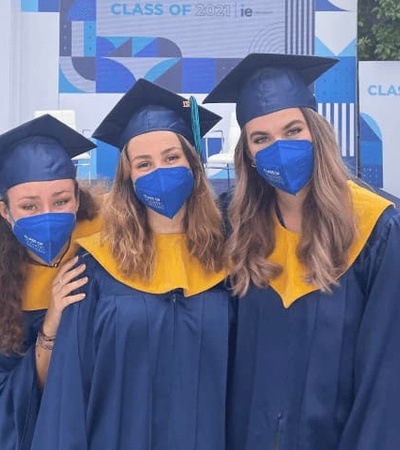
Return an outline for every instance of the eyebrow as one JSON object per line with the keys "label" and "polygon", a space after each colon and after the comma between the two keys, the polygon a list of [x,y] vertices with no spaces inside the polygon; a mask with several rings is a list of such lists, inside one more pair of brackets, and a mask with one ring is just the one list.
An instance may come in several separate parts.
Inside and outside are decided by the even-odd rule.
{"label": "eyebrow", "polygon": [[72,194],[73,192],[73,188],[70,189],[72,190],[64,190],[66,189],[59,191],[55,192],[50,196],[54,197],[61,196],[59,195]]}
{"label": "eyebrow", "polygon": [[[161,153],[163,156],[175,150],[183,150],[181,147],[173,146],[161,151]],[[131,161],[147,159],[151,158],[152,156],[148,154],[142,154],[134,157]]]}
{"label": "eyebrow", "polygon": [[[294,119],[284,126],[283,129],[285,131],[298,124],[305,125],[305,123],[303,120],[299,119]],[[253,138],[257,136],[269,136],[269,133],[264,131],[255,131],[250,134],[250,138]]]}
{"label": "eyebrow", "polygon": [[[30,196],[26,195],[19,198],[18,201],[31,200],[35,200],[40,199],[40,196],[34,196],[36,195]],[[51,193],[51,197],[57,197],[61,195],[68,194],[72,194],[72,192],[67,190],[61,190],[63,191],[58,191],[52,194]]]}
{"label": "eyebrow", "polygon": [[24,196],[19,198],[18,197],[18,201],[29,200],[34,200],[39,198],[39,196]]}

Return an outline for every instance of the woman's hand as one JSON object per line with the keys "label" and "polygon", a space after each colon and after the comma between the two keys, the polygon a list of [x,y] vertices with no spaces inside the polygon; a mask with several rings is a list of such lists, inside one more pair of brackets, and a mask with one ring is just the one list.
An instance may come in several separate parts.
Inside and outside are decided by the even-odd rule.
{"label": "woman's hand", "polygon": [[79,257],[76,256],[61,266],[52,284],[52,294],[50,304],[45,316],[41,331],[38,335],[35,352],[36,368],[39,384],[43,387],[45,383],[51,355],[51,351],[54,345],[58,328],[63,310],[69,305],[80,301],[85,298],[85,293],[73,294],[71,293],[87,283],[88,279],[86,276],[81,276],[86,268],[86,264],[81,264],[75,267]]}
{"label": "woman's hand", "polygon": [[80,277],[83,273],[86,267],[85,264],[81,264],[75,267],[79,257],[76,256],[64,264],[60,268],[52,284],[52,294],[51,301],[44,320],[42,330],[46,336],[55,336],[61,319],[62,312],[68,305],[80,301],[85,297],[85,293],[71,294],[75,291],[86,284],[88,280],[87,276]]}

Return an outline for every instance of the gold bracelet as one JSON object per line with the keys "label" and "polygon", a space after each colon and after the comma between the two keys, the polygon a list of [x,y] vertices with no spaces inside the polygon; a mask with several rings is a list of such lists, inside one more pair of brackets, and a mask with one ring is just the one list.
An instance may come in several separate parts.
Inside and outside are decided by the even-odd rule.
{"label": "gold bracelet", "polygon": [[37,336],[36,342],[36,346],[39,346],[47,350],[53,350],[56,336],[52,336],[52,337],[45,335],[42,330],[39,330]]}

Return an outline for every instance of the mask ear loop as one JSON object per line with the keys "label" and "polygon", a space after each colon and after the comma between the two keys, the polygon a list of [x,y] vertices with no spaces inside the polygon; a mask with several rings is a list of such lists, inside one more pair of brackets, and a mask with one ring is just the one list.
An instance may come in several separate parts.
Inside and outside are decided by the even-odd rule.
{"label": "mask ear loop", "polygon": [[194,145],[197,152],[198,153],[203,164],[206,162],[203,150],[201,134],[200,128],[199,111],[198,105],[196,100],[192,95],[190,98],[191,120],[192,131],[194,139]]}

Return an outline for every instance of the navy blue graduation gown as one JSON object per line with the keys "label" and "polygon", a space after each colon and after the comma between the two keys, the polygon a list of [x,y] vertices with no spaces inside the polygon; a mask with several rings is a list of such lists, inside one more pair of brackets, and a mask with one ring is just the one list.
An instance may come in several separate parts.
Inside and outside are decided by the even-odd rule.
{"label": "navy blue graduation gown", "polygon": [[26,351],[22,356],[11,356],[0,354],[0,450],[29,450],[41,397],[41,390],[36,376],[35,355],[35,342],[37,333],[41,326],[46,310],[37,310],[24,313],[27,328]]}
{"label": "navy blue graduation gown", "polygon": [[[51,299],[51,287],[58,270],[54,268],[40,265],[27,264],[25,285],[21,293],[24,318],[26,323],[26,340],[25,345],[26,351],[23,357],[16,356],[12,357],[0,354],[0,450],[29,450],[41,397],[41,391],[36,375],[35,352],[35,343],[38,331],[41,327],[46,311]],[[94,219],[79,221],[74,230],[71,239],[81,238],[99,230],[102,222],[100,215]],[[78,245],[72,244],[63,258],[64,262],[76,254]]]}
{"label": "navy blue graduation gown", "polygon": [[86,288],[87,296],[83,301],[68,307],[63,313],[44,393],[32,450],[129,450],[225,450],[225,419],[230,299],[224,287],[220,284],[202,293],[187,297],[178,289],[162,294],[149,294],[123,284],[107,273],[93,257],[87,254],[82,261],[86,263],[89,282]]}
{"label": "navy blue graduation gown", "polygon": [[238,322],[235,359],[232,372],[233,377],[229,397],[227,437],[229,450],[400,450],[400,219],[391,206],[383,212],[364,247],[353,264],[340,278],[340,286],[334,287],[331,295],[315,291],[297,299],[287,310],[283,307],[281,298],[273,288],[263,289],[252,287],[244,298],[238,301]]}

